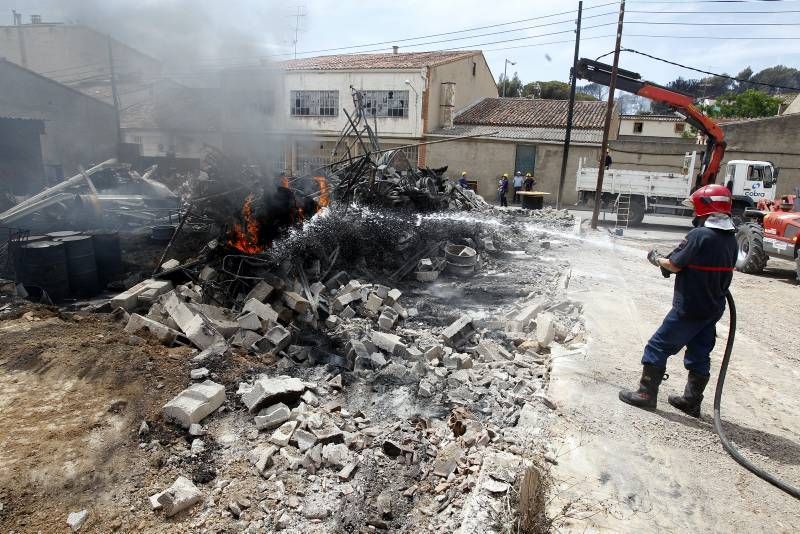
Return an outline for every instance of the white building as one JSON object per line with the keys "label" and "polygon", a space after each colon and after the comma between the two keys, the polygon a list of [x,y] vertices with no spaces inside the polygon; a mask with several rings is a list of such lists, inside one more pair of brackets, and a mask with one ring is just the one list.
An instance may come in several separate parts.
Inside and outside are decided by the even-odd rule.
{"label": "white building", "polygon": [[[451,125],[454,114],[486,97],[497,97],[496,83],[481,51],[458,51],[338,55],[297,59],[263,66],[231,69],[220,72],[218,88],[203,91],[204,104],[198,106],[194,89],[171,90],[154,95],[155,102],[141,104],[123,112],[124,142],[141,145],[140,155],[147,158],[169,157],[177,159],[200,160],[205,143],[220,148],[228,155],[259,163],[276,172],[286,170],[293,174],[305,173],[343,157],[345,150],[333,151],[354,110],[353,89],[362,92],[370,126],[375,130],[383,149],[420,143],[430,131]],[[425,165],[426,146],[406,149],[410,161]],[[348,143],[358,153],[360,144],[353,136]],[[217,97],[215,103],[208,98],[215,90]],[[201,120],[185,120],[192,113]],[[166,95],[175,95],[172,105]]]}
{"label": "white building", "polygon": [[[345,109],[351,116],[354,108],[352,90],[363,91],[365,107],[383,148],[391,148],[420,142],[426,133],[452,123],[452,114],[488,96],[497,96],[496,83],[481,51],[459,51],[337,55],[290,60],[268,68],[240,70],[234,75],[226,74],[222,81],[227,103],[223,131],[226,138],[226,150],[244,149],[252,155],[254,144],[271,147],[270,154],[277,159],[273,164],[299,174],[329,163],[340,134],[349,124]],[[410,160],[425,165],[426,147],[412,147],[406,151]],[[278,153],[274,148],[277,144],[282,148]],[[266,88],[265,92],[254,90],[260,87]]]}
{"label": "white building", "polygon": [[654,115],[620,115],[620,122],[618,136],[619,140],[628,140],[633,138],[650,137],[673,138],[679,138],[686,137],[689,131],[689,127],[684,121],[683,117],[676,115]]}

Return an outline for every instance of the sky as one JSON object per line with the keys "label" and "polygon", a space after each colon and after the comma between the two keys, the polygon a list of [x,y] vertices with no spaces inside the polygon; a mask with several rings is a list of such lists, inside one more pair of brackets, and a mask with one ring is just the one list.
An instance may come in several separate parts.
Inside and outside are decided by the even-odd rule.
{"label": "sky", "polygon": [[[40,14],[45,21],[78,22],[88,24],[172,64],[175,70],[209,69],[219,65],[255,63],[263,59],[291,59],[296,26],[298,57],[361,51],[391,51],[391,43],[398,44],[401,52],[458,48],[482,50],[496,79],[503,72],[506,58],[517,65],[508,65],[509,76],[516,72],[524,82],[539,80],[568,80],[574,49],[574,32],[578,1],[508,0],[369,0],[307,0],[303,2],[278,2],[271,0],[236,0],[225,2],[210,0],[0,0],[0,24],[11,24],[11,9],[21,12],[26,22],[31,14]],[[735,75],[748,65],[755,71],[778,64],[800,68],[800,39],[779,40],[775,37],[800,37],[800,0],[768,1],[628,0],[621,46],[709,71]],[[619,3],[602,0],[585,0],[580,56],[594,58],[613,50]],[[623,51],[619,66],[639,73],[646,79],[663,84],[678,77],[702,77],[696,73]]]}

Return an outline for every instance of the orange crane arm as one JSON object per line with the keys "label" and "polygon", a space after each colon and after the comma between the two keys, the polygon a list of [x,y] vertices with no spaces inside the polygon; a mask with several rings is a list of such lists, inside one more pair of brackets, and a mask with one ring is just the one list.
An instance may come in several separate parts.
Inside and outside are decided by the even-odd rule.
{"label": "orange crane arm", "polygon": [[[642,80],[638,73],[617,68],[617,79],[616,86],[620,89],[667,105],[672,109],[682,115],[688,123],[706,135],[706,149],[704,153],[700,172],[696,177],[693,190],[715,182],[725,152],[726,144],[723,131],[718,124],[699,110],[695,105],[691,97]],[[575,74],[577,78],[608,86],[611,79],[612,66],[584,58],[579,60]]]}

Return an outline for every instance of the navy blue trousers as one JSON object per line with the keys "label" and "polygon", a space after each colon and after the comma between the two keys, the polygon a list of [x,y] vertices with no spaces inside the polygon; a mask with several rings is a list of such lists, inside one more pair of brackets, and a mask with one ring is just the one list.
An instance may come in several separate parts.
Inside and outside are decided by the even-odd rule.
{"label": "navy blue trousers", "polygon": [[642,364],[648,364],[665,369],[668,357],[677,353],[685,346],[684,365],[686,369],[703,376],[710,376],[710,354],[715,345],[716,325],[722,314],[709,318],[699,319],[681,318],[673,307],[666,316],[661,325],[648,342],[644,350]]}

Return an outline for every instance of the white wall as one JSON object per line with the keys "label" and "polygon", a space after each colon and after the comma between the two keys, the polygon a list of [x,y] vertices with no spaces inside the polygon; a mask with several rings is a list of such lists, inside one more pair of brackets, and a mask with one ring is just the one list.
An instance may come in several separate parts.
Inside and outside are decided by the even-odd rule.
{"label": "white wall", "polygon": [[[425,86],[424,69],[417,71],[408,70],[396,71],[383,70],[365,71],[324,71],[320,72],[302,71],[287,71],[283,77],[283,89],[276,111],[276,118],[280,118],[288,131],[307,131],[319,134],[333,134],[339,132],[349,123],[341,108],[352,111],[353,107],[350,86],[362,90],[383,90],[408,91],[409,105],[408,117],[377,117],[377,132],[379,136],[422,137],[421,100]],[[291,116],[291,92],[295,90],[338,90],[339,96],[338,115],[331,117],[307,116]],[[413,89],[404,83],[409,80]],[[374,125],[374,119],[370,118],[370,125]]]}
{"label": "white wall", "polygon": [[[633,119],[621,118],[620,121],[619,136],[626,136],[661,137],[675,137],[680,138],[683,134],[675,132],[675,125],[682,123],[673,121],[649,120],[645,117]],[[634,123],[641,122],[643,126],[642,131],[638,133],[634,131]],[[688,131],[688,125],[686,125],[684,130]]]}

